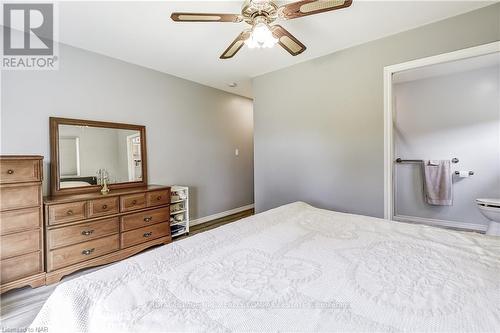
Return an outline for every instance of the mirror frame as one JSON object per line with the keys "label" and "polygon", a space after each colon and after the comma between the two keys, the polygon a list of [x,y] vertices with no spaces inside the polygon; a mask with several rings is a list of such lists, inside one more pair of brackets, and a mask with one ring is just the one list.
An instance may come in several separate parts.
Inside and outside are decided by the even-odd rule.
{"label": "mirror frame", "polygon": [[80,187],[68,188],[60,188],[59,146],[59,125],[68,125],[85,126],[107,128],[133,130],[139,131],[141,138],[142,172],[142,181],[125,182],[108,184],[109,190],[147,186],[147,161],[146,138],[146,126],[117,123],[86,120],[54,117],[49,117],[50,127],[50,151],[51,161],[50,170],[51,174],[50,179],[50,188],[52,196],[78,194],[98,192],[101,190],[101,185],[92,185]]}

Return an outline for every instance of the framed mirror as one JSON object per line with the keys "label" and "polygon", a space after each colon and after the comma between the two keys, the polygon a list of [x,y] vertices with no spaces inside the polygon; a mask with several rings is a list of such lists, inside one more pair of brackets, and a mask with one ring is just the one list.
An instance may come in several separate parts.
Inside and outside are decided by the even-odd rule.
{"label": "framed mirror", "polygon": [[51,164],[51,194],[55,195],[84,193],[100,191],[105,180],[111,190],[121,188],[147,186],[147,171],[145,126],[95,121],[50,117]]}

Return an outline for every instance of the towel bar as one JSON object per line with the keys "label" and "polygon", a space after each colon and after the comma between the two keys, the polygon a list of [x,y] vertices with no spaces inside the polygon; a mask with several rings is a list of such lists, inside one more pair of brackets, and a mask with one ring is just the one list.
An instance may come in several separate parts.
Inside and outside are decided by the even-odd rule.
{"label": "towel bar", "polygon": [[[395,161],[398,163],[423,163],[423,160],[419,160],[413,159],[415,160],[409,159],[409,160],[398,158]],[[458,163],[459,161],[459,159],[457,158],[452,158],[451,161],[453,163]]]}

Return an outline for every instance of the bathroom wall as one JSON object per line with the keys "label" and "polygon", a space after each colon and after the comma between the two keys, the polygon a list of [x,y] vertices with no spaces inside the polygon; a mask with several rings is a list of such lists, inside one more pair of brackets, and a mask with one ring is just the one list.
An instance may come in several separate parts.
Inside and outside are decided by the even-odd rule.
{"label": "bathroom wall", "polygon": [[500,87],[499,80],[500,68],[498,65],[473,70],[401,83],[394,85],[395,103],[395,156],[407,159],[450,159],[454,157],[459,158],[459,163],[452,165],[452,170],[474,171],[474,176],[467,178],[453,177],[453,206],[433,206],[424,203],[421,165],[415,164],[396,164],[395,169],[395,207],[396,215],[412,216],[431,219],[460,222],[475,225],[483,225],[488,222],[480,213],[475,204],[475,199],[489,197],[500,198]]}

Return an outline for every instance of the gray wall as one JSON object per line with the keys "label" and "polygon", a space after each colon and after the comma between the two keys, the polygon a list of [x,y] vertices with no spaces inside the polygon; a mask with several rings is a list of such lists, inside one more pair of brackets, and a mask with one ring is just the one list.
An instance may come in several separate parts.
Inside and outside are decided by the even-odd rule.
{"label": "gray wall", "polygon": [[254,79],[255,157],[255,192],[256,210],[261,211],[298,200],[302,200],[323,208],[383,217],[383,67],[389,65],[500,40],[500,3],[476,11],[341,51],[258,77]]}
{"label": "gray wall", "polygon": [[[48,179],[47,165],[49,161],[49,116],[86,119],[146,125],[149,183],[174,184],[191,186],[191,213],[193,218],[206,216],[253,203],[253,108],[251,100],[111,58],[60,44],[60,66],[58,71],[2,71],[1,154],[40,154],[45,156],[45,174]],[[241,151],[238,157],[233,154],[236,147]]]}
{"label": "gray wall", "polygon": [[397,164],[395,175],[396,201],[395,209],[397,215],[413,216],[433,219],[455,221],[485,225],[489,222],[478,210],[475,202],[476,198],[500,198],[500,88],[499,81],[500,67],[493,66],[474,70],[402,83],[394,85],[395,107],[395,155],[410,159],[444,159],[459,158],[459,163],[452,165],[453,170],[472,170],[476,173],[470,178],[453,177],[453,206],[434,206],[426,204],[423,199],[422,172],[420,164]]}

